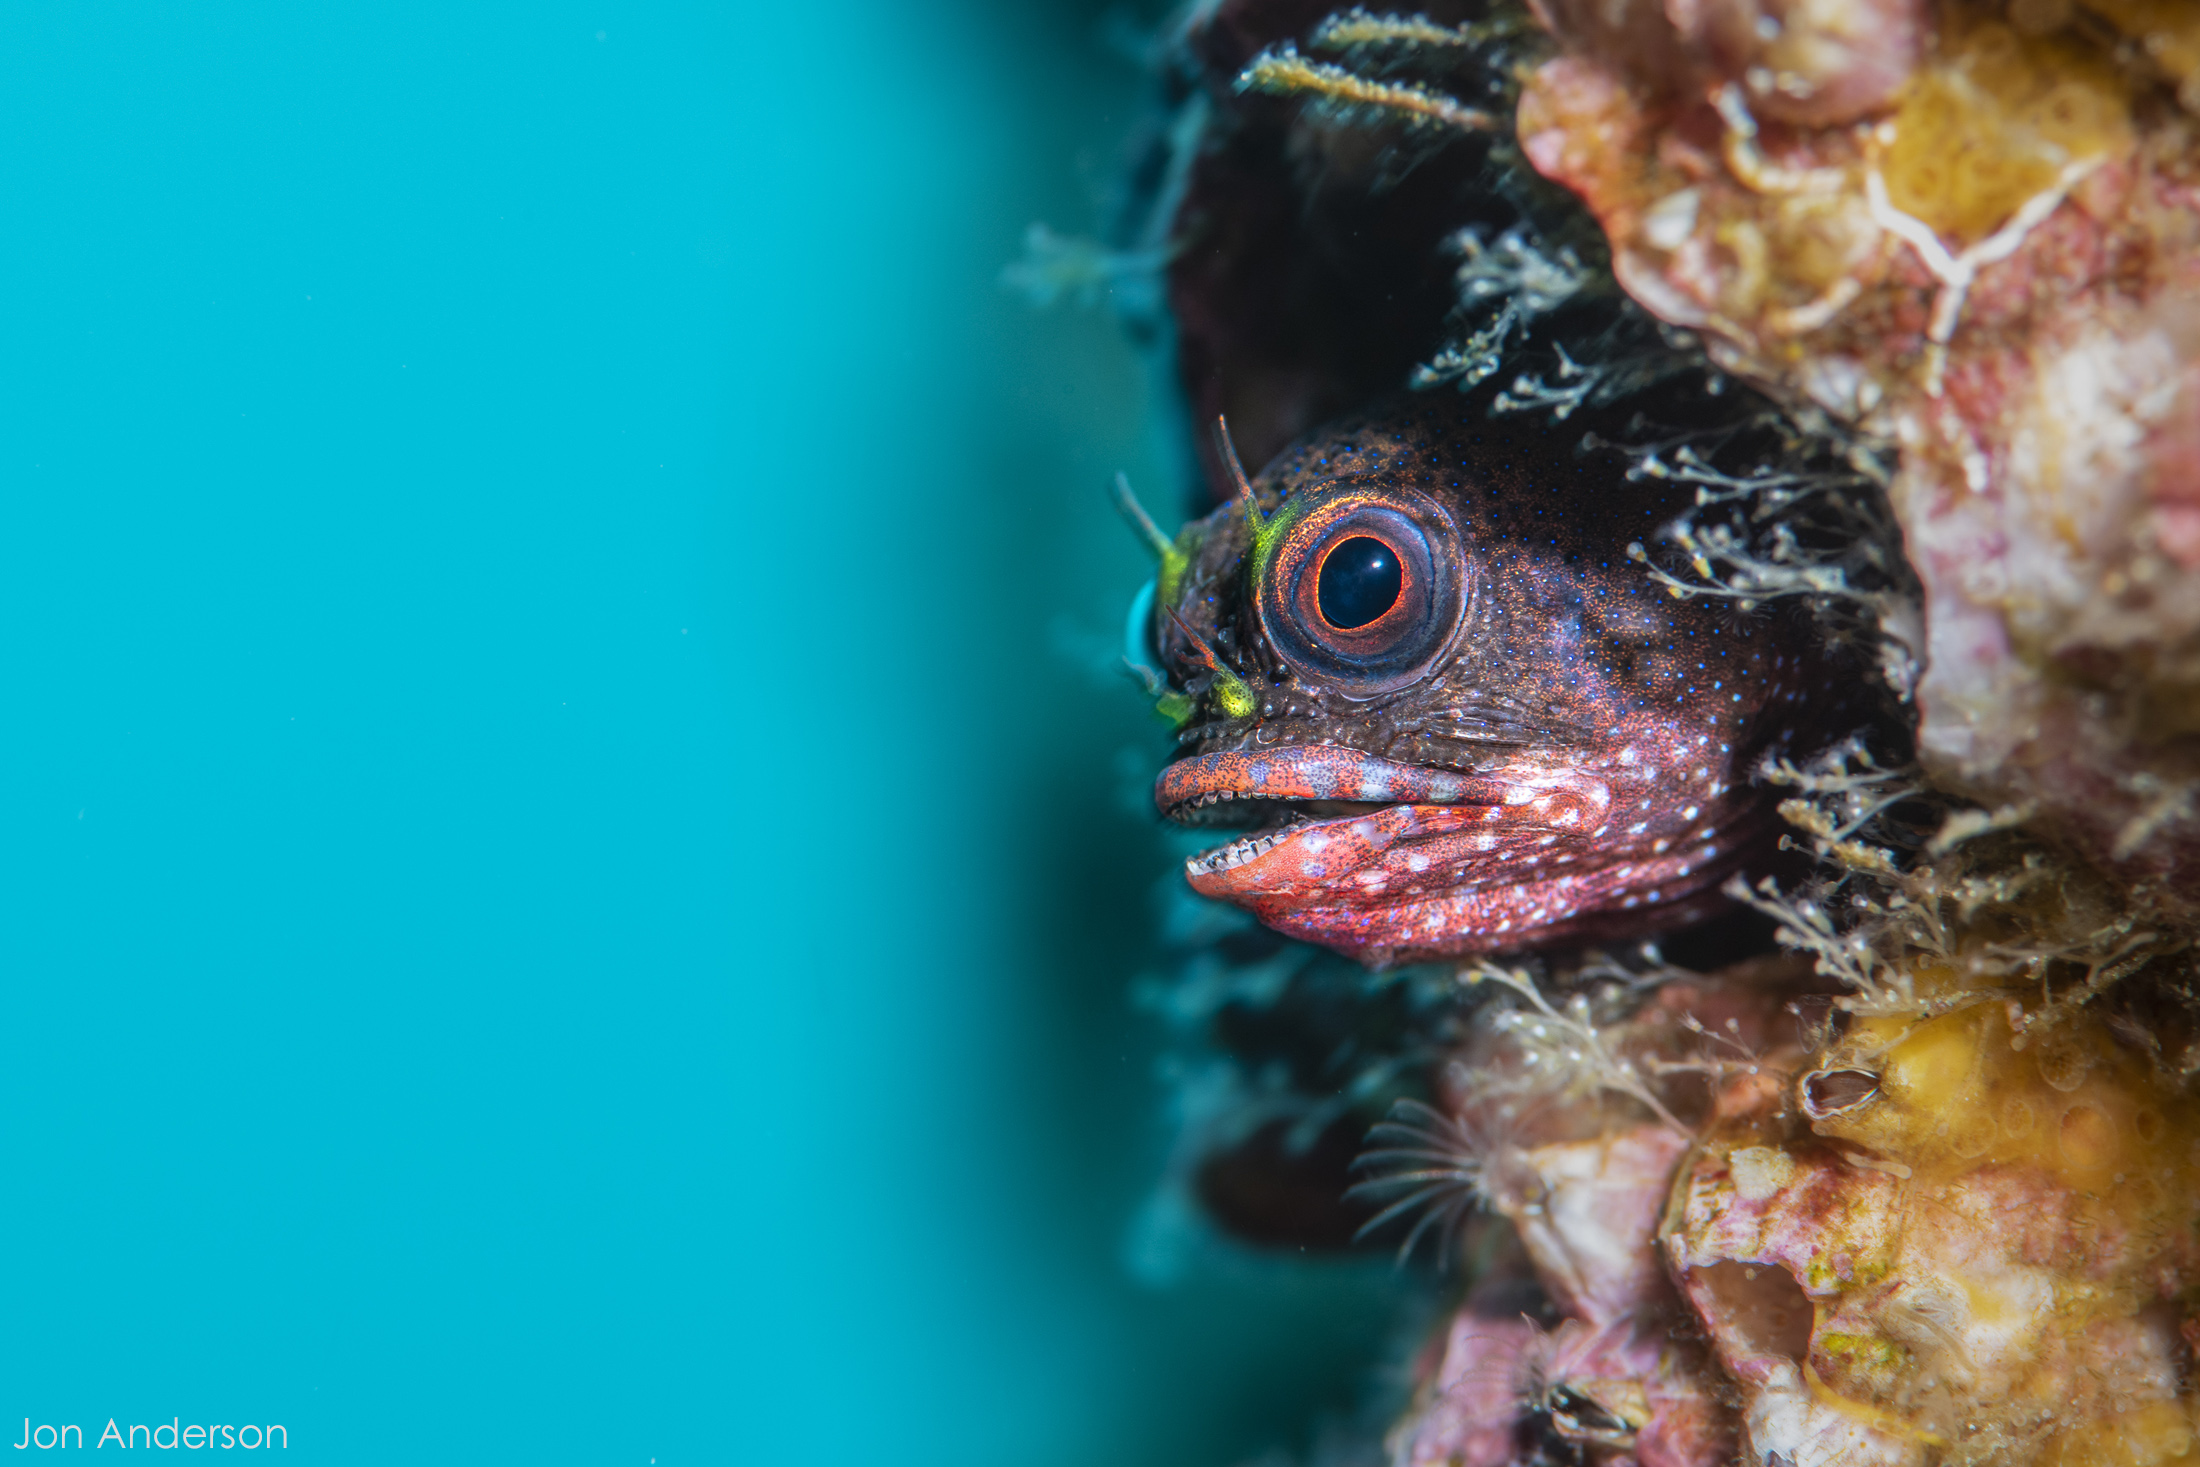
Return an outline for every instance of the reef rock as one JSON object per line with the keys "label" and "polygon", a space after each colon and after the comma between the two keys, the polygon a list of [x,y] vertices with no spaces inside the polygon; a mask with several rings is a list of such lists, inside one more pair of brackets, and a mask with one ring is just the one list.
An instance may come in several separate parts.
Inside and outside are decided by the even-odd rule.
{"label": "reef rock", "polygon": [[[1597,966],[1551,980],[1572,997],[1556,1002],[1527,970],[1477,970],[1519,998],[1488,1003],[1451,1069],[1447,1109],[1421,1120],[1418,1151],[1391,1144],[1368,1153],[1377,1169],[1410,1157],[1417,1186],[1448,1174],[1516,1227],[1553,1322],[1528,1333],[1492,1329],[1472,1299],[1400,1440],[1402,1461],[1470,1461],[1464,1445],[1509,1431],[1515,1443],[1554,1433],[1600,1460],[1716,1467],[1740,1444],[1752,1462],[1807,1467],[1962,1467],[1990,1462],[2153,1467],[2193,1451],[2192,1342],[2200,1333],[2200,1113],[2188,1082],[2200,1063],[2193,955],[2183,937],[2148,925],[2122,894],[2023,838],[1989,832],[1902,871],[1847,843],[1849,928],[1837,933],[1818,897],[1756,896],[1783,920],[1783,942],[1816,955],[1810,970],[1760,961],[1708,977]],[[1461,1405],[1460,1384],[1496,1369],[1527,1385]]]}
{"label": "reef rock", "polygon": [[1991,804],[2033,809],[2113,870],[2162,882],[2167,898],[2190,908],[2200,880],[2200,455],[2200,9],[2138,0],[1925,4],[1911,0],[1658,3],[1545,0],[1536,9],[1564,49],[1533,70],[1517,105],[1519,143],[1533,167],[1579,194],[1607,232],[1618,282],[1658,318],[1697,333],[1715,360],[1749,381],[1900,449],[1890,496],[1926,596],[1920,751],[1937,782]]}
{"label": "reef rock", "polygon": [[[1517,414],[1694,491],[1698,515],[1645,526],[1626,556],[1674,596],[1716,595],[1740,625],[1777,595],[1806,599],[1824,637],[1872,640],[1897,716],[1809,732],[1752,773],[1795,792],[1778,810],[1817,866],[1722,888],[1773,919],[1784,954],[1682,972],[1656,953],[1544,952],[1470,964],[1451,1003],[1416,998],[1413,1056],[1349,1082],[1322,1072],[1321,1096],[1420,1093],[1374,1130],[1351,1198],[1472,1267],[1467,1296],[1422,1357],[1414,1403],[1389,1440],[1397,1464],[1818,1467],[2147,1467],[2194,1459],[2200,1294],[2200,264],[2200,5],[2161,0],[1448,0],[1407,16],[1282,0],[1212,0],[1171,39],[1174,121],[1144,170],[1174,368],[1196,419],[1227,415],[1255,467],[1319,425],[1409,385],[1491,419]],[[1775,419],[1813,452],[1753,470],[1690,455],[1743,419]],[[1732,420],[1625,407],[1686,378],[1692,394],[1753,405]],[[1226,436],[1199,451],[1218,501],[1238,474]],[[1267,507],[1249,481],[1236,514],[1263,525]],[[1434,1051],[1433,1082],[1400,1091]],[[1238,717],[1269,718],[1247,686]]]}

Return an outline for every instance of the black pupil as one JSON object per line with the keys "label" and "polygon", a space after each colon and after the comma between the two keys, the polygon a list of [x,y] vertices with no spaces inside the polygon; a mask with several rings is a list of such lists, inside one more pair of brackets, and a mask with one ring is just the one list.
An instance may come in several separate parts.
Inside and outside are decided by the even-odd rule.
{"label": "black pupil", "polygon": [[1402,572],[1396,555],[1387,545],[1369,537],[1353,537],[1336,546],[1322,563],[1317,590],[1319,611],[1331,626],[1345,631],[1377,620],[1397,602],[1402,590]]}

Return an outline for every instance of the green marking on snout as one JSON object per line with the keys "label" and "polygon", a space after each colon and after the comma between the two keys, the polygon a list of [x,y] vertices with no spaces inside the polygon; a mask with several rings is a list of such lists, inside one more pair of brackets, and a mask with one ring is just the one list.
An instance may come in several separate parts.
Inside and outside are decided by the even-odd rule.
{"label": "green marking on snout", "polygon": [[1221,711],[1230,718],[1243,718],[1252,714],[1258,706],[1258,700],[1249,685],[1235,673],[1217,664],[1210,696]]}

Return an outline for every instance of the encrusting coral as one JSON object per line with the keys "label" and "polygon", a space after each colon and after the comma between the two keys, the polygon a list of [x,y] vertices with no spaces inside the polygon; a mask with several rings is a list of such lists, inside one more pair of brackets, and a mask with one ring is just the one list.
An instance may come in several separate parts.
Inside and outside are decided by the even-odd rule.
{"label": "encrusting coral", "polygon": [[[1388,1440],[1395,1464],[1860,1467],[2144,1467],[2200,1460],[2200,1096],[2200,74],[2200,4],[2165,0],[1449,0],[1407,16],[1283,0],[1198,3],[1164,45],[1177,111],[1147,166],[1149,213],[1076,279],[1147,270],[1195,417],[1228,416],[1255,467],[1326,422],[1406,385],[1488,417],[1599,430],[1580,447],[1694,491],[1694,505],[1624,547],[1635,571],[1678,599],[1715,598],[1743,625],[1775,600],[1803,601],[1825,641],[1852,643],[1885,709],[1767,756],[1797,867],[1726,888],[1773,924],[1784,952],[1683,970],[1657,952],[1525,955],[1359,981],[1328,960],[1275,959],[1273,1015],[1317,990],[1336,1006],[1289,1032],[1306,1054],[1349,1054],[1353,1078],[1303,1065],[1229,1136],[1232,1164],[1289,1130],[1294,1166],[1405,1094],[1360,1155],[1352,1195],[1377,1234],[1466,1265],[1465,1296],[1422,1357],[1415,1400]],[[1747,401],[1713,427],[1615,418],[1682,377]],[[1785,445],[1738,463],[1736,423]],[[1360,1021],[1380,1007],[1411,1015],[1412,1039]]]}
{"label": "encrusting coral", "polygon": [[[1549,1436],[1596,1461],[1712,1467],[1743,1446],[1756,1462],[2153,1464],[2186,1457],[2196,1442],[2188,1380],[2200,1289],[2200,1111],[2187,1082],[2200,1063],[2192,950],[2142,906],[2028,839],[1956,814],[1945,850],[1908,865],[1863,832],[1819,840],[1827,873],[1797,895],[1762,886],[1752,897],[1781,915],[1781,941],[1813,962],[1760,960],[1708,976],[1604,963],[1550,980],[1483,965],[1461,978],[1520,996],[1482,1007],[1474,1036],[1446,1070],[1445,1108],[1417,1115],[1418,1147],[1376,1137],[1377,1190],[1413,1207],[1440,1207],[1462,1186],[1519,1230],[1524,1264],[1561,1320],[1554,1326],[1507,1325],[1471,1295],[1394,1446],[1399,1462],[1498,1467]],[[1843,830],[1842,751],[1812,774],[1820,789],[1791,812],[1804,829]],[[1866,801],[1886,811],[1889,789],[1864,767]]]}
{"label": "encrusting coral", "polygon": [[[1301,94],[1335,127],[1393,108],[1403,137],[1494,126],[1397,60],[1412,48],[1506,47],[1520,157],[1585,201],[1604,237],[1584,240],[1546,210],[1455,234],[1456,336],[1411,376],[1424,389],[1518,373],[1490,409],[1567,415],[1702,352],[1840,448],[1815,466],[1717,471],[1684,439],[1634,444],[1638,471],[1697,485],[1697,509],[1630,553],[1678,597],[1809,598],[1832,634],[1871,642],[1889,689],[1915,711],[1917,766],[1889,766],[1855,738],[1812,761],[1766,765],[1820,874],[1796,892],[1767,880],[1734,891],[1775,918],[1796,958],[1695,975],[1649,965],[1467,970],[1488,1001],[1427,1106],[1377,1128],[1360,1192],[1415,1241],[1467,1230],[1478,1275],[1391,1446],[1400,1463],[1575,1461],[1711,1467],[1742,1451],[1763,1464],[2160,1464],[2193,1452],[2192,1353],[2200,1286],[2200,1138],[2192,963],[2200,735],[2200,193],[2200,17],[2174,5],[1894,0],[1536,0],[1547,52],[1499,12],[1455,26],[1354,11],[1308,33],[1337,63],[1271,45],[1243,70],[1241,88]],[[1607,308],[1603,335],[1572,350],[1550,323],[1609,281],[1668,330],[1661,338]],[[1474,1208],[1510,1223],[1516,1243],[1492,1243]],[[1537,331],[1548,343],[1540,370],[1518,365]]]}
{"label": "encrusting coral", "polygon": [[1934,780],[1991,804],[2028,805],[2097,859],[2132,877],[2168,877],[2170,897],[2194,900],[2200,784],[2200,146],[2200,11],[2186,4],[2063,0],[1711,0],[1698,6],[1544,0],[1536,7],[1560,48],[1526,77],[1515,120],[1525,158],[1584,199],[1607,233],[1616,279],[1660,320],[1696,332],[1713,359],[1800,409],[1822,413],[1900,451],[1889,495],[1924,589],[1929,646],[1918,688],[1920,753]]}
{"label": "encrusting coral", "polygon": [[1916,856],[1859,837],[1907,791],[1870,768],[1769,771],[1807,789],[1787,810],[1831,872],[1807,898],[1750,893],[1839,986],[1832,1023],[1763,1050],[1752,1071],[1723,1083],[1680,1166],[1659,1231],[1667,1265],[1735,1391],[1741,1438],[1756,1460],[1795,1463],[2164,1463],[2193,1452],[2193,1307],[2200,1280],[2200,1114],[2191,1095],[2194,722],[2200,571],[2200,332],[2192,327],[2200,247],[2200,10],[2160,3],[1572,5],[1552,0],[1536,8],[1562,47],[1526,80],[1517,115],[1523,153],[1590,204],[1611,242],[1614,274],[1634,298],[1744,378],[1899,450],[1888,496],[1924,591],[1917,697],[1921,779],[1996,807],[1956,811]]}

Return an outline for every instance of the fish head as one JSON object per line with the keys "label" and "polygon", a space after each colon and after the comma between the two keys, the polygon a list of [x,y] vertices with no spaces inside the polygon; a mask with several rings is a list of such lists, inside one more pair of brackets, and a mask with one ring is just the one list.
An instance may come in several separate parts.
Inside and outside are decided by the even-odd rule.
{"label": "fish head", "polygon": [[1804,614],[1672,595],[1640,564],[1641,546],[1692,502],[1688,487],[1629,471],[1635,461],[1575,424],[1492,420],[1411,400],[1331,425],[1283,452],[1237,500],[1184,529],[1149,630],[1185,713],[1177,755],[1156,781],[1155,804],[1173,822],[1242,832],[1186,863],[1193,889],[1247,909],[1269,926],[1375,965],[1649,934],[1704,918],[1723,904],[1717,888],[1772,841],[1778,816],[1752,771],[1812,720],[1864,699],[1859,680],[1839,678]]}

